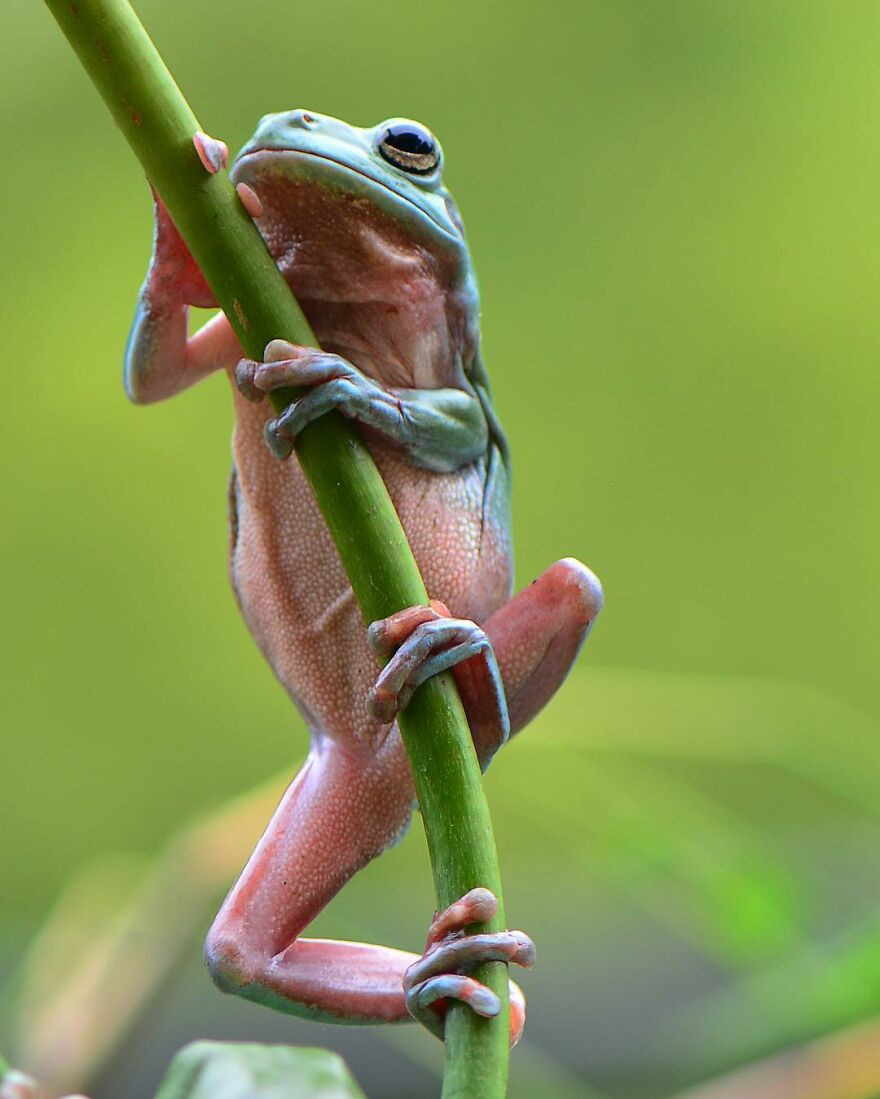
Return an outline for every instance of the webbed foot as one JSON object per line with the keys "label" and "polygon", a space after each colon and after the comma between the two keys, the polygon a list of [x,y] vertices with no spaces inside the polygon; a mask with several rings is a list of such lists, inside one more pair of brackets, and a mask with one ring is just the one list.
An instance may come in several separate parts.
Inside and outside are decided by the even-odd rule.
{"label": "webbed foot", "polygon": [[[535,963],[535,948],[531,938],[519,930],[472,935],[466,935],[466,926],[493,918],[497,910],[497,900],[487,888],[475,888],[436,916],[432,922],[424,955],[405,972],[404,983],[407,1009],[413,1017],[442,1039],[444,1028],[445,1001],[451,999],[465,1003],[481,1016],[491,1018],[500,1012],[500,1003],[495,993],[468,974],[485,962],[500,961],[529,968]],[[509,982],[511,1046],[519,1040],[525,1023],[525,1001],[519,986]]]}

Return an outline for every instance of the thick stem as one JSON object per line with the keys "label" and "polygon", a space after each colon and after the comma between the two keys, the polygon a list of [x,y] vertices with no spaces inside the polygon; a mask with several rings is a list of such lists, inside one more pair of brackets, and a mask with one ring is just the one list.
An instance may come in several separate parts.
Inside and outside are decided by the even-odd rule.
{"label": "thick stem", "polygon": [[[224,173],[208,175],[194,150],[191,137],[201,128],[127,0],[45,0],[169,210],[248,355],[259,360],[267,343],[274,337],[316,346],[314,334]],[[504,926],[500,875],[489,813],[466,719],[450,674],[430,680],[418,691],[400,721],[426,829],[439,905],[444,907],[475,886],[489,887],[499,898],[499,914],[485,929],[494,931]],[[387,490],[356,428],[335,412],[303,430],[296,448],[367,623],[428,599],[424,584]],[[489,1022],[454,1004],[447,1017],[443,1099],[498,1099],[506,1093],[508,1048],[507,971],[501,963],[484,966],[477,975],[498,993],[504,1006],[501,1017]],[[280,408],[294,396],[289,392],[272,397]]]}

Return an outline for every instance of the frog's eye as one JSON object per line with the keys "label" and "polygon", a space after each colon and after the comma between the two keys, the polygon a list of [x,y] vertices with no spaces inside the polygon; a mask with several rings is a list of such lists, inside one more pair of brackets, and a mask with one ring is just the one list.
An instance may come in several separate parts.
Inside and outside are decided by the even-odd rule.
{"label": "frog's eye", "polygon": [[395,167],[412,174],[423,175],[432,172],[438,165],[440,158],[440,151],[437,141],[429,131],[415,122],[401,121],[388,124],[381,133],[378,144],[378,149],[382,157]]}

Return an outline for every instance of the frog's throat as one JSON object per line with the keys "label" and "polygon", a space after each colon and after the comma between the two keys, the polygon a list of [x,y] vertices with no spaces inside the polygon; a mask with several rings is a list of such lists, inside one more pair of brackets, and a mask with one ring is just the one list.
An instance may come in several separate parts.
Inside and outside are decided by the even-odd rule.
{"label": "frog's throat", "polygon": [[333,172],[343,178],[347,175],[356,179],[363,186],[365,180],[369,190],[373,191],[388,204],[401,204],[414,211],[422,218],[431,223],[431,230],[440,234],[444,241],[460,250],[465,246],[462,237],[448,229],[427,209],[411,199],[387,186],[376,177],[342,162],[336,158],[291,147],[267,146],[247,150],[238,157],[230,175],[235,183],[239,168],[244,168],[248,183],[258,182],[259,171],[253,171],[259,165],[275,163],[280,155],[285,165],[294,165],[298,162],[309,161],[323,162],[332,166]]}

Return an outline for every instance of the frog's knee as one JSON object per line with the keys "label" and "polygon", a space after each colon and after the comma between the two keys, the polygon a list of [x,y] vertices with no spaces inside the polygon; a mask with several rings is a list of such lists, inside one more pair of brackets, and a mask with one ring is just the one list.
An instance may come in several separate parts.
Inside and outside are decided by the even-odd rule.
{"label": "frog's knee", "polygon": [[255,983],[257,975],[257,969],[251,952],[232,936],[225,932],[219,932],[212,929],[206,939],[204,952],[206,965],[213,981],[220,990],[233,994],[239,994],[246,987]]}
{"label": "frog's knee", "polygon": [[575,558],[564,558],[556,563],[549,571],[561,597],[569,608],[585,619],[586,624],[592,623],[603,606],[603,591],[601,583],[596,575],[590,569]]}

